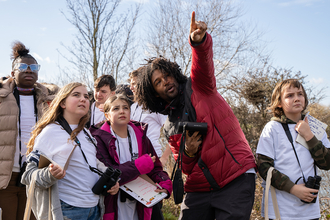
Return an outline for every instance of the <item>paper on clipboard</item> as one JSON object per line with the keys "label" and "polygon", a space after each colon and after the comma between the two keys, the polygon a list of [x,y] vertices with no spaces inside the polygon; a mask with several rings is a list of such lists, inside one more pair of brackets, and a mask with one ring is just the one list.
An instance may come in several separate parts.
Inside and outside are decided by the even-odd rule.
{"label": "paper on clipboard", "polygon": [[[308,123],[312,132],[318,140],[321,140],[325,132],[328,125],[320,121],[309,114],[309,111],[305,116],[304,120],[307,116],[308,122]],[[298,133],[296,140],[296,142],[300,144],[306,148],[307,149],[309,149],[307,143],[303,137],[299,134]]]}
{"label": "paper on clipboard", "polygon": [[156,204],[167,196],[167,194],[166,193],[162,193],[154,192],[157,188],[156,184],[146,175],[145,174],[136,178],[136,179],[121,186],[120,187],[121,189],[130,195],[134,198],[139,202],[143,204],[147,207],[151,207]]}

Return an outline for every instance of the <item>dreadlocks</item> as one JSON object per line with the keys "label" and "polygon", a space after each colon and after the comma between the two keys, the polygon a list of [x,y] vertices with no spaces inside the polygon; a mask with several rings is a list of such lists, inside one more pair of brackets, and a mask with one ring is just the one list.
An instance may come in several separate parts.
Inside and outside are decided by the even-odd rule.
{"label": "dreadlocks", "polygon": [[171,61],[161,57],[159,58],[153,58],[149,59],[144,67],[140,69],[140,73],[139,80],[137,84],[136,99],[139,105],[143,106],[143,109],[148,109],[152,112],[160,112],[164,109],[166,105],[166,101],[161,98],[157,96],[157,92],[155,90],[151,81],[152,75],[155,70],[158,70],[164,74],[168,73],[174,77],[179,84],[185,83],[187,81],[187,77],[181,73],[181,69],[177,63]]}

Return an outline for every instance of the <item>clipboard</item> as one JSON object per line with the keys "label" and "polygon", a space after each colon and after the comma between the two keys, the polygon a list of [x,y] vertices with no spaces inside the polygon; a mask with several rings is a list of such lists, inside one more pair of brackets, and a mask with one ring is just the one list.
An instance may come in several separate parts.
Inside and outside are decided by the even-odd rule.
{"label": "clipboard", "polygon": [[54,164],[55,166],[55,164],[61,167],[62,168],[60,165],[45,155],[44,154],[40,154],[39,162],[38,167],[40,169],[46,167],[48,167],[50,163]]}
{"label": "clipboard", "polygon": [[130,195],[138,201],[147,207],[151,207],[158,203],[160,201],[168,196],[167,193],[161,193],[153,191],[158,188],[157,187],[155,183],[145,174],[143,174],[136,178],[136,179],[129,182],[119,187],[122,189],[122,190]]}

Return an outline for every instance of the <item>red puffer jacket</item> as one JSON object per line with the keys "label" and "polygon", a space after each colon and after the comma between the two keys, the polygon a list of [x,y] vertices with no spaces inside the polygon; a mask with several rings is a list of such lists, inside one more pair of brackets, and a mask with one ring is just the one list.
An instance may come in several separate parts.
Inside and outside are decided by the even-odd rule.
{"label": "red puffer jacket", "polygon": [[181,90],[179,100],[173,101],[169,107],[170,111],[168,119],[165,124],[165,129],[173,152],[176,158],[179,150],[181,135],[176,134],[177,125],[178,121],[187,121],[207,122],[208,126],[207,135],[204,136],[202,144],[196,156],[192,158],[183,153],[183,172],[188,175],[185,185],[185,191],[189,192],[208,191],[213,190],[211,187],[198,163],[199,156],[207,167],[218,185],[221,188],[251,168],[256,168],[255,160],[244,134],[241,129],[238,121],[229,105],[217,91],[213,60],[212,39],[210,35],[206,33],[206,39],[200,44],[196,46],[191,44],[192,50],[192,60],[191,75],[186,84],[180,86]]}

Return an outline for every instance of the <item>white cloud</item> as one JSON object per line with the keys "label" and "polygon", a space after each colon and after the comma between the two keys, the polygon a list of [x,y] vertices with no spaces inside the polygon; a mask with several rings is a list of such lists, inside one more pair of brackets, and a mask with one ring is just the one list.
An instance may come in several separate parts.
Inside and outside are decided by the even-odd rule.
{"label": "white cloud", "polygon": [[310,81],[310,83],[315,84],[321,84],[325,82],[324,78],[319,78],[315,79],[317,78],[312,78]]}
{"label": "white cloud", "polygon": [[321,0],[290,0],[292,1],[288,1],[280,3],[279,4],[280,6],[285,7],[291,6],[294,5],[299,5],[310,6],[318,2],[323,1]]}
{"label": "white cloud", "polygon": [[40,28],[42,31],[46,31],[47,28],[45,27]]}
{"label": "white cloud", "polygon": [[35,53],[32,53],[32,56],[36,58],[38,60],[44,61],[43,60],[43,58],[39,55]]}
{"label": "white cloud", "polygon": [[31,53],[33,57],[34,57],[38,60],[36,61],[44,61],[48,63],[56,63],[50,59],[50,57],[43,58],[39,55],[36,53]]}
{"label": "white cloud", "polygon": [[49,57],[46,57],[45,60],[47,63],[51,63],[52,62]]}

